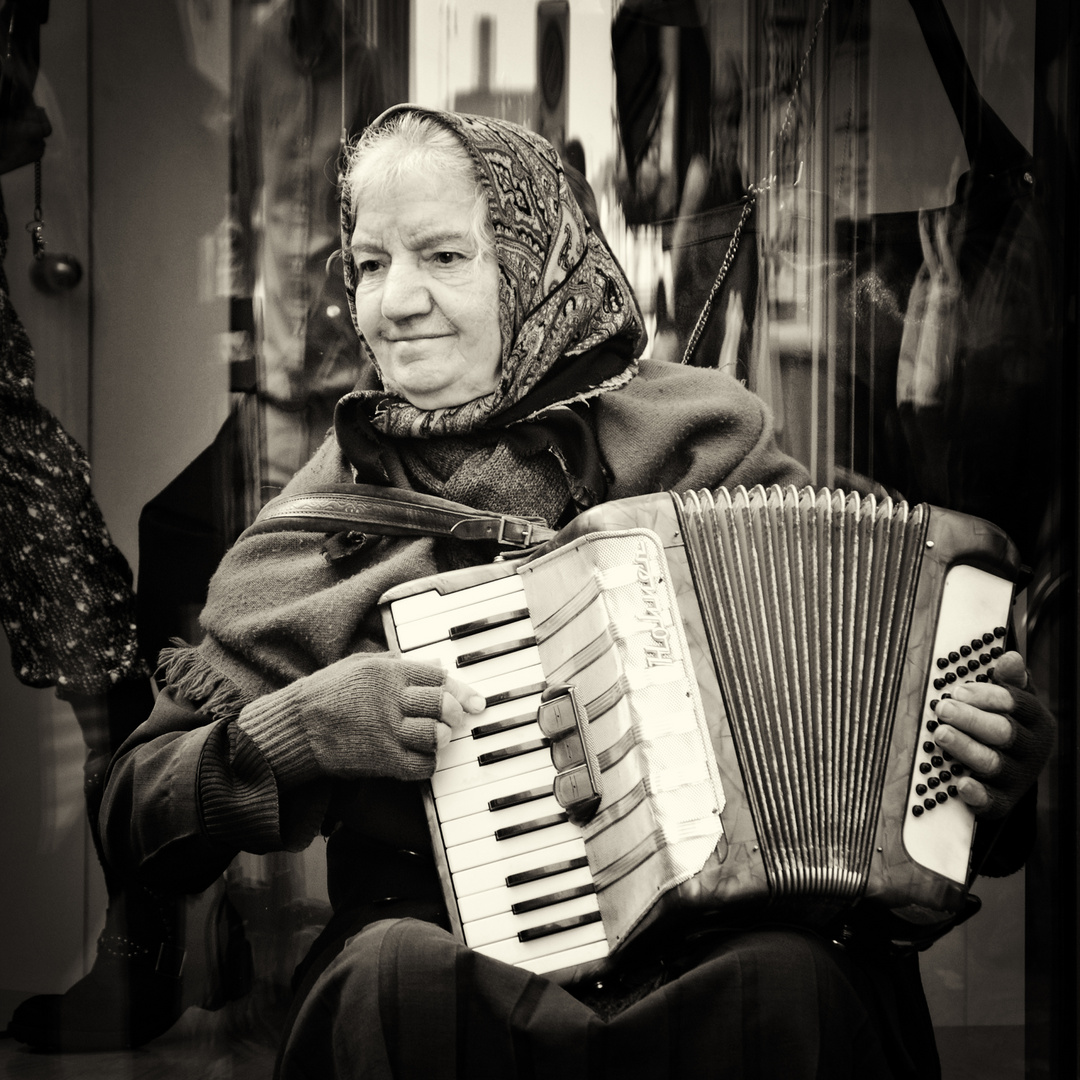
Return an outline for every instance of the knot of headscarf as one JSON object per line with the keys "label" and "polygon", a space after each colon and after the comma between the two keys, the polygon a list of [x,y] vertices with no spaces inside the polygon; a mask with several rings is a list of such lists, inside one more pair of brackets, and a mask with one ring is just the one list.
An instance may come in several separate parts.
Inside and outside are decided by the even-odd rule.
{"label": "knot of headscarf", "polygon": [[[386,111],[371,124],[377,129],[404,112],[417,112],[448,128],[459,137],[476,165],[480,183],[487,195],[499,270],[499,309],[502,349],[500,383],[492,393],[459,406],[425,411],[385,391],[364,393],[376,427],[386,435],[422,437],[465,434],[479,429],[524,398],[564,356],[577,356],[608,342],[626,359],[615,374],[608,365],[591,375],[586,364],[577,366],[582,375],[562,401],[584,400],[629,381],[646,342],[643,319],[629,283],[606,243],[588,224],[571,191],[554,148],[540,136],[508,121],[400,105]],[[343,266],[345,284],[355,325],[356,267],[349,251],[356,211],[346,185],[342,195]],[[361,334],[362,347],[377,372],[379,364]]]}

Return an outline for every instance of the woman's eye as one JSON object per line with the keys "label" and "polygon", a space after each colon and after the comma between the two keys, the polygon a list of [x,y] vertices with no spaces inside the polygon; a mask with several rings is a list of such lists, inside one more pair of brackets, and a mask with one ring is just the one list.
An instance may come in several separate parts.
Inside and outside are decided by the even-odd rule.
{"label": "woman's eye", "polygon": [[443,266],[450,266],[466,257],[459,252],[445,251],[435,252],[434,259],[437,264]]}
{"label": "woman's eye", "polygon": [[358,261],[356,265],[361,274],[367,275],[377,272],[380,268],[380,263],[376,260],[372,259]]}

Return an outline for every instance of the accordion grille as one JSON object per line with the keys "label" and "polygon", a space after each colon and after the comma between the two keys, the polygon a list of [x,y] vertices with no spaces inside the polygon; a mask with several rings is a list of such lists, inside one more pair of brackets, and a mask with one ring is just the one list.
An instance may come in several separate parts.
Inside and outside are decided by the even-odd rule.
{"label": "accordion grille", "polygon": [[925,506],[838,492],[757,487],[676,496],[684,540],[758,835],[772,899],[815,895],[824,902],[847,903],[860,895],[868,876],[927,522]]}

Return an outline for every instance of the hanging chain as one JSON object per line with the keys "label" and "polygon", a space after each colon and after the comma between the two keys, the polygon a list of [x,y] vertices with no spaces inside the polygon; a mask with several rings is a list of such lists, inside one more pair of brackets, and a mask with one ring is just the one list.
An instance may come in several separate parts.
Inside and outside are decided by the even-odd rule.
{"label": "hanging chain", "polygon": [[[685,348],[681,363],[685,365],[690,363],[712,311],[714,301],[728,275],[737,253],[742,233],[760,194],[769,191],[777,177],[771,171],[756,185],[751,183],[748,187],[742,212],[733,233],[723,260]],[[792,93],[787,103],[770,161],[776,156],[787,138],[794,119],[796,104],[806,70],[830,4],[830,0],[823,0],[822,8],[812,32],[794,80]]]}
{"label": "hanging chain", "polygon": [[750,216],[757,198],[758,188],[751,184],[748,189],[745,202],[738,222],[733,232],[724,258],[689,339],[681,361],[684,365],[689,363],[703,333],[711,312],[713,303],[728,274],[736,256],[743,229]]}
{"label": "hanging chain", "polygon": [[43,257],[45,251],[44,224],[42,206],[42,161],[39,157],[34,163],[34,199],[35,203],[33,220],[26,224],[26,229],[31,235],[33,255],[36,260]]}

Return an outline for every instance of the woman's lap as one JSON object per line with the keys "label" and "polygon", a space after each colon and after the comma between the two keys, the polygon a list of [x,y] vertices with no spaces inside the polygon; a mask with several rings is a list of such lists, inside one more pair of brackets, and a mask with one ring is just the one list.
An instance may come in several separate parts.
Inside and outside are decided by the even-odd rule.
{"label": "woman's lap", "polygon": [[483,1077],[573,1080],[697,1077],[737,1078],[892,1077],[887,1056],[867,1004],[867,988],[839,948],[811,934],[788,930],[749,931],[728,936],[699,963],[605,1023],[589,1007],[556,984],[472,952],[433,924],[411,919],[376,922],[351,939],[321,975],[299,1009],[281,1060],[281,1080],[394,1077],[398,1080],[476,1080]]}

